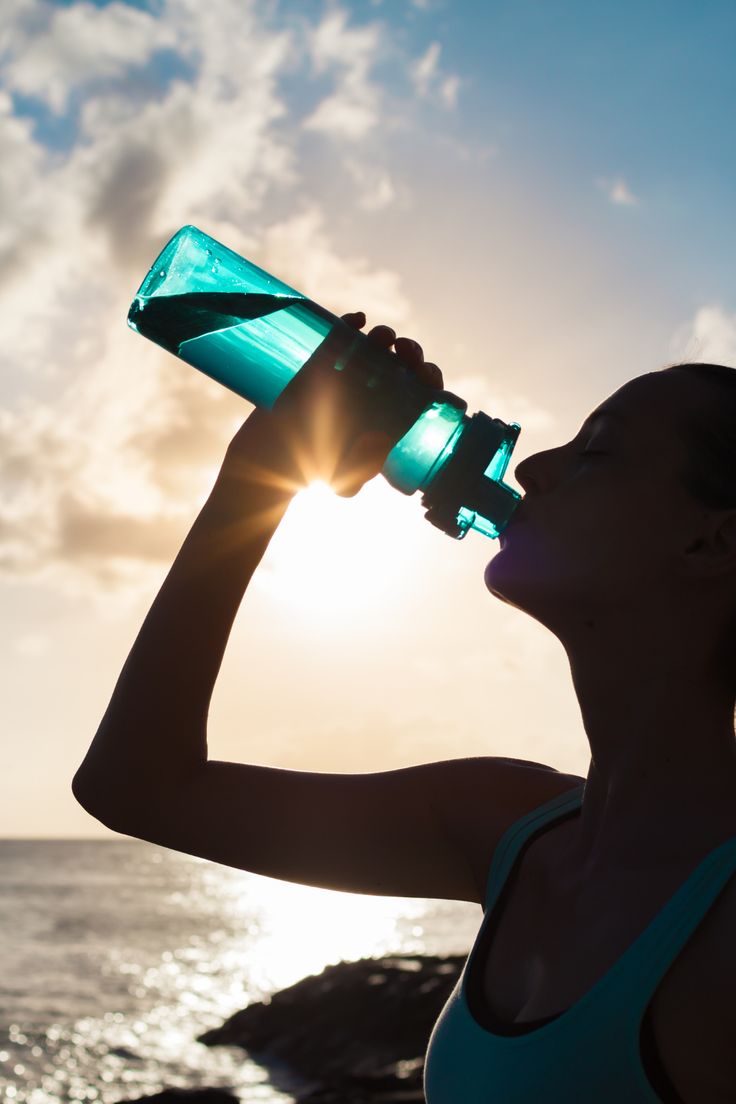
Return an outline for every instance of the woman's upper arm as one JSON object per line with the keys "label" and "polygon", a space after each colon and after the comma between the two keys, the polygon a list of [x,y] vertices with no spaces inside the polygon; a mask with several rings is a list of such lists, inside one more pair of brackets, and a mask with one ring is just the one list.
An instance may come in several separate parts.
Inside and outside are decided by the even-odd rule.
{"label": "woman's upper arm", "polygon": [[313,772],[214,761],[163,789],[140,795],[123,817],[96,815],[115,830],[223,864],[270,877],[323,888],[375,895],[463,900],[482,903],[487,866],[496,845],[512,821],[574,784],[569,776],[538,765],[493,756],[439,761],[374,773],[346,774]]}

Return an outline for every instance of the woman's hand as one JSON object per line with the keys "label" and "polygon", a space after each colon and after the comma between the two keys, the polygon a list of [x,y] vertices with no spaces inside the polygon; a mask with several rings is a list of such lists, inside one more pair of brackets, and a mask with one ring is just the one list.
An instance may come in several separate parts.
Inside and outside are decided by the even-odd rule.
{"label": "woman's hand", "polygon": [[[368,480],[379,474],[395,442],[382,433],[366,433],[359,437],[346,457],[347,478],[342,485],[334,488],[343,497],[353,497]],[[397,336],[393,328],[379,324],[367,332],[366,337],[388,351],[393,349],[398,357],[412,370],[420,380],[429,386],[440,389],[444,387],[442,372],[435,363],[425,361],[422,346],[413,339]],[[366,315],[361,311],[341,316],[343,320],[357,330],[362,330],[366,323]]]}
{"label": "woman's hand", "polygon": [[[321,479],[329,483],[334,491],[344,497],[353,497],[366,482],[380,472],[395,442],[385,432],[355,432],[355,414],[350,411],[339,386],[316,375],[307,400],[300,400],[296,415],[278,400],[271,411],[255,409],[230,443],[223,467],[231,473],[252,478],[255,471],[259,482],[276,481],[285,492],[294,493],[313,480]],[[443,387],[442,373],[436,364],[425,361],[422,347],[415,340],[397,336],[392,328],[379,324],[365,334],[368,339],[387,351],[393,350],[400,359],[426,385],[439,389]],[[361,331],[367,322],[363,311],[342,315],[343,322]],[[308,418],[303,416],[305,404],[309,410]]]}

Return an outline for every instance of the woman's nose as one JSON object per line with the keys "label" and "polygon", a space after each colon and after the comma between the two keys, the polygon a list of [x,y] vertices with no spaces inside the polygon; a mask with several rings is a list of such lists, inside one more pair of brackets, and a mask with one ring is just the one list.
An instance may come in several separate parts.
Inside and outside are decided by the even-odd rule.
{"label": "woman's nose", "polygon": [[552,470],[554,466],[552,462],[552,450],[546,450],[532,455],[526,458],[517,465],[514,470],[514,476],[516,480],[526,493],[530,491],[538,492],[547,486],[553,477]]}

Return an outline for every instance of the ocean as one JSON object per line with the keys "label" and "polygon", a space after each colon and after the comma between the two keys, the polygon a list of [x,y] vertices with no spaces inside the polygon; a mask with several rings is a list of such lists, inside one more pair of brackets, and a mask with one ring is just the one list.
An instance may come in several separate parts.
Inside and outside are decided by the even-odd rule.
{"label": "ocean", "polygon": [[109,1104],[160,1091],[163,1087],[226,1087],[246,1104],[292,1102],[294,1097],[272,1087],[265,1071],[236,1047],[204,1047],[195,1037],[247,1005],[335,962],[391,953],[468,953],[482,920],[481,907],[469,903],[365,896],[304,887],[232,869],[146,843],[124,839],[112,841],[0,840],[0,924],[5,935],[0,946],[0,1091],[11,1104],[93,1101]]}

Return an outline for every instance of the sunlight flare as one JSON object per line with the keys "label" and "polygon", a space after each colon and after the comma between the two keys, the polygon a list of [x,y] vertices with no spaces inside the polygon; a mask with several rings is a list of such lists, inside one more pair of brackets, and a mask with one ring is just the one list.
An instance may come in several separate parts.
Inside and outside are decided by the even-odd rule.
{"label": "sunlight flare", "polygon": [[406,603],[420,543],[421,510],[411,518],[413,503],[375,477],[353,498],[338,497],[323,481],[316,481],[296,495],[270,544],[262,567],[254,581],[293,613],[308,619],[314,627],[360,620],[360,624],[391,618],[397,603]]}

